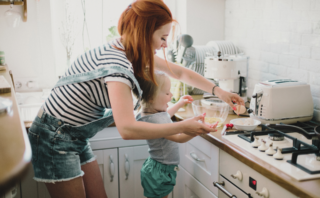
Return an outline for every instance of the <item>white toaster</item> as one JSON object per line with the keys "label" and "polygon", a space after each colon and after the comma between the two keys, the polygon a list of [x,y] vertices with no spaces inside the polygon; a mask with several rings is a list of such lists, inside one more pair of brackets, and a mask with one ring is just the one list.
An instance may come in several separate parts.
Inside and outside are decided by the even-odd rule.
{"label": "white toaster", "polygon": [[270,80],[258,83],[255,86],[251,100],[250,105],[251,112],[252,112],[255,119],[260,120],[264,124],[275,124],[282,123],[289,124],[294,123],[298,121],[308,121],[312,119],[313,115],[313,101],[309,84],[288,79],[279,79],[275,80]]}

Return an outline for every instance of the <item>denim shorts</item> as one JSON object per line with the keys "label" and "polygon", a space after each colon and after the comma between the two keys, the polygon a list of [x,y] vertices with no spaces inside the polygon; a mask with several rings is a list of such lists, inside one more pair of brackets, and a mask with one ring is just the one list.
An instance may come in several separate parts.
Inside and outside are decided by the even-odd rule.
{"label": "denim shorts", "polygon": [[35,176],[34,179],[39,182],[52,183],[63,181],[67,181],[84,175],[84,173],[81,169],[81,165],[94,161],[95,157],[90,146],[89,139],[80,138],[72,136],[63,130],[59,130],[65,123],[61,120],[42,111],[40,111],[30,127],[28,135],[32,150],[32,162]]}
{"label": "denim shorts", "polygon": [[176,179],[177,173],[175,172],[179,170],[179,169],[178,165],[169,165],[163,164],[149,157],[144,163],[140,172],[141,172],[141,184],[144,190],[144,196],[148,197],[157,198],[161,198],[167,195],[171,192],[172,192],[174,187],[176,183]]}

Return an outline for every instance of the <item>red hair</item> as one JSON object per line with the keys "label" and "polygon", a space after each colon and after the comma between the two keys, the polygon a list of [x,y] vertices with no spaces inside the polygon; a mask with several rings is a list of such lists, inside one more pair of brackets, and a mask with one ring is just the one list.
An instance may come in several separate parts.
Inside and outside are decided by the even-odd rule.
{"label": "red hair", "polygon": [[128,60],[132,63],[134,71],[134,75],[141,78],[150,80],[156,84],[154,73],[154,52],[152,48],[152,43],[153,33],[157,30],[162,26],[175,21],[170,10],[162,0],[137,0],[130,5],[122,14],[119,20],[118,25],[118,31],[121,36],[125,35],[125,39],[121,42],[123,43]]}

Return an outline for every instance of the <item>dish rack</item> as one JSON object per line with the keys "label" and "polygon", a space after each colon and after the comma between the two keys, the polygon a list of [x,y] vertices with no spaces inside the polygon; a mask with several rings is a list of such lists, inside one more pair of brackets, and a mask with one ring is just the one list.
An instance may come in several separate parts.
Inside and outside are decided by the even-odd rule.
{"label": "dish rack", "polygon": [[20,116],[23,122],[32,122],[37,115],[38,112],[40,108],[44,102],[47,97],[48,96],[44,93],[46,92],[27,92],[21,93],[23,92],[17,92],[16,95],[17,100],[19,109]]}

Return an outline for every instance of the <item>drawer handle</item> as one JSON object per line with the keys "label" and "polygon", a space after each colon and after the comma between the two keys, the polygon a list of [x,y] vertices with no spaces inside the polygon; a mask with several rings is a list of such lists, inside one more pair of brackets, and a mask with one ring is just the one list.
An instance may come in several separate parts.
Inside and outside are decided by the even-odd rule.
{"label": "drawer handle", "polygon": [[191,153],[190,151],[190,156],[195,160],[199,162],[203,162],[206,160],[202,159],[199,159],[197,155],[192,151]]}
{"label": "drawer handle", "polygon": [[216,187],[220,190],[226,195],[230,198],[238,198],[234,195],[233,195],[229,192],[223,187],[225,185],[224,181],[220,182],[213,182],[213,185]]}
{"label": "drawer handle", "polygon": [[111,177],[110,182],[113,182],[114,174],[115,172],[115,168],[113,160],[113,156],[111,155],[109,155],[110,162],[109,167],[110,175]]}
{"label": "drawer handle", "polygon": [[128,179],[130,168],[130,166],[128,156],[129,155],[125,154],[125,159],[126,157],[125,162],[125,168],[124,166],[125,170],[125,174],[126,174],[125,180],[129,180]]}

